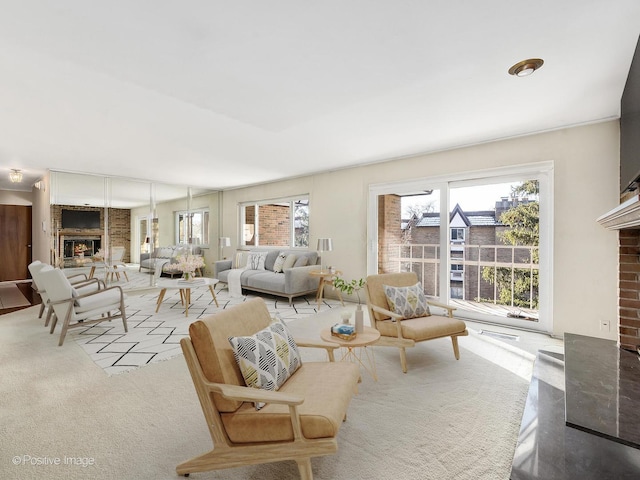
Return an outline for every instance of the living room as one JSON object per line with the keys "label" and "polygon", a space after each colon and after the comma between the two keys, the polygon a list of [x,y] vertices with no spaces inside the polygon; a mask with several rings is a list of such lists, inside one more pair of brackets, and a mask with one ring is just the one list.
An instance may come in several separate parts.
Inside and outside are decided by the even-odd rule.
{"label": "living room", "polygon": [[[473,130],[465,130],[464,111],[448,115],[446,109],[432,126],[433,134],[425,127],[401,149],[374,142],[377,130],[341,149],[336,156],[345,160],[348,151],[363,161],[358,164],[327,164],[313,154],[312,169],[303,173],[289,164],[279,167],[279,171],[293,172],[288,176],[270,178],[269,167],[246,164],[246,182],[230,187],[219,184],[209,169],[202,176],[182,159],[165,178],[159,178],[153,160],[157,146],[129,177],[154,183],[173,180],[180,185],[188,185],[198,177],[198,187],[209,186],[214,192],[208,205],[211,218],[207,259],[209,269],[221,256],[217,243],[218,237],[229,237],[232,241],[223,256],[243,247],[239,205],[307,194],[310,202],[310,245],[313,250],[318,238],[332,238],[333,249],[324,256],[342,271],[345,278],[360,278],[377,270],[376,194],[382,186],[402,183],[446,185],[450,183],[509,176],[518,171],[544,171],[550,177],[547,218],[548,253],[552,263],[546,277],[549,293],[545,300],[549,319],[547,334],[557,339],[569,333],[618,341],[618,232],[603,228],[596,219],[620,205],[620,131],[619,112],[579,121],[574,119],[561,126],[544,126],[537,130],[508,129],[486,132],[484,137],[472,136]],[[20,199],[33,208],[33,258],[49,262],[51,231],[43,232],[42,225],[50,225],[51,184],[49,171],[33,179],[42,181],[43,189],[34,188]],[[621,50],[609,54],[624,58],[628,69],[639,33],[631,20],[640,18],[640,10],[631,2],[619,2],[624,14],[619,14],[614,18],[625,26]],[[425,149],[416,138],[438,134],[438,121],[457,124],[467,135],[456,145],[446,143]],[[527,110],[537,115],[539,97],[528,97],[526,87],[517,87],[520,103],[510,100],[509,108],[520,112],[507,120],[510,129]],[[122,161],[112,169],[107,168],[108,153],[94,156],[94,165],[72,171],[117,177],[125,169]],[[565,100],[562,109],[569,112],[581,104],[598,102],[596,96],[569,96],[564,89]],[[511,81],[536,81],[553,67],[550,59],[539,71],[524,79],[508,77],[506,64],[500,71]],[[158,395],[173,405],[174,389],[161,383],[163,377],[158,372]],[[491,122],[496,114],[487,106],[484,116],[473,118],[476,123]],[[16,193],[1,190],[0,203],[14,203]],[[56,398],[35,396],[44,409],[50,409]],[[68,167],[47,158],[51,171],[69,171]],[[173,225],[174,212],[183,207],[170,206],[164,224]],[[616,78],[618,106],[626,78]],[[174,230],[169,229],[160,244],[175,243]],[[196,478],[226,478],[224,470],[214,474],[197,474]],[[26,153],[23,162],[14,166],[28,172],[30,156]],[[116,400],[111,412],[103,405],[102,415],[117,415],[118,405]],[[114,151],[96,136],[89,137],[108,152]],[[390,109],[382,125],[393,124],[395,113]],[[165,435],[178,435],[182,444],[190,434],[161,431]],[[338,124],[340,131],[347,132],[355,128],[353,123]],[[226,164],[217,164],[213,168],[223,175]],[[267,466],[268,471],[277,479],[277,467]],[[171,136],[186,132],[174,125]],[[287,129],[283,118],[274,128]],[[328,146],[317,155],[333,153]],[[617,327],[603,329],[603,321]],[[239,142],[232,144],[240,151],[244,146]],[[115,378],[114,382],[125,383],[130,380]],[[135,252],[139,245],[130,245],[130,251]],[[57,355],[64,356],[66,343]],[[205,142],[201,138],[197,146],[204,148]],[[192,388],[187,381],[179,387]],[[262,181],[258,177],[260,172],[266,172]],[[175,366],[177,373],[189,374]],[[43,167],[34,162],[34,171]],[[0,468],[15,472],[5,464]],[[250,473],[260,475],[260,467]],[[583,7],[576,3],[572,7],[579,10]],[[317,115],[323,109],[315,105]],[[139,211],[148,213],[146,205]],[[66,359],[64,366],[72,368]]]}

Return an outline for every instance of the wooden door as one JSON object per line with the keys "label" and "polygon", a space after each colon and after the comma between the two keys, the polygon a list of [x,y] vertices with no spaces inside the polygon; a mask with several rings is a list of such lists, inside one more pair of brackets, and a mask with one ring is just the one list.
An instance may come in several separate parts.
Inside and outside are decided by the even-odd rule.
{"label": "wooden door", "polygon": [[23,280],[28,278],[28,265],[31,261],[32,217],[32,207],[28,206],[10,205],[0,205],[0,281],[17,280]]}

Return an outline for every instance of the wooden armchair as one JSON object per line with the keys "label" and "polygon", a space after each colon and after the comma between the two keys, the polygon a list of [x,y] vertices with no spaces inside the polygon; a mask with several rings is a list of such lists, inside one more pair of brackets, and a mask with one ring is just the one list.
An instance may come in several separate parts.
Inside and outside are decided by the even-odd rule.
{"label": "wooden armchair", "polygon": [[[337,451],[336,437],[359,379],[359,370],[355,364],[333,362],[333,351],[339,345],[325,342],[296,342],[298,347],[324,347],[329,354],[329,362],[304,362],[277,391],[247,387],[228,338],[253,335],[269,326],[273,321],[262,298],[256,298],[191,324],[189,329],[190,337],[181,340],[181,345],[214,445],[212,450],[177,466],[176,472],[187,477],[190,473],[287,460],[295,460],[302,480],[312,480],[311,457],[329,455]],[[254,402],[266,402],[265,406],[257,411]]]}
{"label": "wooden armchair", "polygon": [[410,272],[406,273],[394,273],[371,275],[367,277],[365,288],[367,296],[367,304],[372,326],[380,331],[381,336],[376,346],[392,346],[400,349],[401,364],[403,372],[407,373],[406,347],[415,347],[415,343],[450,336],[452,341],[455,358],[459,359],[458,337],[468,335],[465,323],[461,320],[453,318],[453,307],[429,300],[426,302],[431,306],[440,307],[447,311],[447,316],[433,315],[407,319],[391,311],[384,290],[384,285],[395,287],[408,287],[414,285],[418,282],[417,274]]}

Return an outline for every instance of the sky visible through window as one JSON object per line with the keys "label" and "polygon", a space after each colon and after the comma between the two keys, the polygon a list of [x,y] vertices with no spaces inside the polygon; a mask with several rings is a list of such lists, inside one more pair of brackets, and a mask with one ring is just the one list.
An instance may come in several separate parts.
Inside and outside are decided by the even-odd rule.
{"label": "sky visible through window", "polygon": [[[495,207],[495,203],[503,197],[509,197],[513,186],[521,184],[523,182],[511,182],[505,183],[456,188],[450,189],[450,203],[452,208],[458,203],[463,211],[493,210]],[[412,207],[419,206],[424,207],[430,211],[435,212],[439,211],[439,190],[434,190],[432,194],[428,195],[402,197],[402,210],[404,218],[408,217],[408,213]]]}

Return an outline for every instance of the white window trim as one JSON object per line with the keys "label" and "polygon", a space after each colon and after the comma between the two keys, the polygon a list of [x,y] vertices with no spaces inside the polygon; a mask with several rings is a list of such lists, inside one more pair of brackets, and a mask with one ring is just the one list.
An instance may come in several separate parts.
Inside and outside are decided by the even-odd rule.
{"label": "white window trim", "polygon": [[[510,318],[510,324],[526,329],[543,331],[551,333],[553,329],[553,243],[554,165],[553,161],[547,161],[514,166],[413,179],[389,183],[373,184],[369,185],[369,194],[367,224],[367,270],[368,274],[377,274],[378,248],[378,199],[380,195],[420,191],[433,188],[440,190],[440,205],[449,205],[449,189],[453,188],[491,183],[504,183],[512,181],[520,181],[524,178],[539,180],[540,190],[540,271],[540,296],[539,321],[534,323]],[[448,283],[450,270],[449,261],[440,263],[440,282],[439,290],[445,294],[440,301],[448,302],[450,293]],[[445,208],[441,208],[440,244],[449,248],[449,214]]]}

